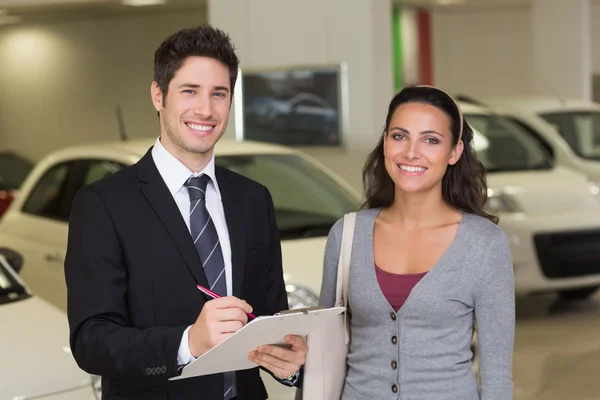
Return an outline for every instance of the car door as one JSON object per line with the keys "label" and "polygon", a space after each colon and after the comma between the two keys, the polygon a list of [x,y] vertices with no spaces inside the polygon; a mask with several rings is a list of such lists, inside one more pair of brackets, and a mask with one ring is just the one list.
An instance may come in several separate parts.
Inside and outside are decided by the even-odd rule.
{"label": "car door", "polygon": [[7,246],[23,256],[24,264],[21,274],[34,293],[38,293],[57,306],[63,303],[65,298],[61,292],[64,285],[64,275],[61,263],[65,253],[61,250],[62,238],[68,218],[66,206],[68,194],[72,191],[72,179],[76,166],[76,162],[61,162],[50,167],[44,172],[28,194],[19,212],[12,216],[9,226],[3,226],[3,233],[9,235],[10,241]]}
{"label": "car door", "polygon": [[64,261],[66,253],[68,230],[68,221],[75,193],[82,187],[95,181],[109,176],[123,167],[121,164],[107,160],[97,160],[82,159],[59,163],[51,167],[42,175],[25,201],[21,210],[19,236],[22,240],[10,247],[24,256],[23,277],[34,293],[62,309],[66,310],[66,286],[64,278]]}

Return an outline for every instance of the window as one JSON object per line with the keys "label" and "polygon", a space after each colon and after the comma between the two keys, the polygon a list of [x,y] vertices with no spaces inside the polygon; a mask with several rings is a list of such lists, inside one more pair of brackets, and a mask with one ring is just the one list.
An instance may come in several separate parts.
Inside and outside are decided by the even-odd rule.
{"label": "window", "polygon": [[115,173],[120,170],[124,167],[123,165],[112,161],[104,160],[96,160],[94,161],[90,161],[87,170],[83,184],[85,186],[94,182],[111,176]]}
{"label": "window", "polygon": [[39,216],[66,221],[68,218],[68,211],[64,206],[64,199],[71,163],[61,163],[49,169],[36,184],[25,204],[23,208],[23,212]]}
{"label": "window", "polygon": [[539,142],[550,155],[553,159],[555,157],[555,153],[554,149],[550,143],[539,133],[532,127],[528,124],[516,118],[512,117],[507,117],[510,121],[516,124],[521,128],[527,132],[535,139]]}
{"label": "window", "polygon": [[346,213],[356,211],[360,206],[357,199],[338,183],[308,161],[296,155],[245,155],[241,156],[216,156],[216,164],[232,170],[265,185],[272,194],[277,221],[282,239],[297,237],[326,236],[334,223]]}
{"label": "window", "polygon": [[66,222],[69,218],[73,200],[77,191],[83,187],[96,181],[110,176],[125,166],[109,160],[96,160],[80,159],[56,165],[47,171],[37,183],[23,208],[23,212]]}
{"label": "window", "polygon": [[33,167],[33,164],[29,161],[11,152],[0,153],[0,190],[11,190],[19,189],[21,185]]}
{"label": "window", "polygon": [[558,113],[540,114],[540,116],[547,122],[555,127],[560,134],[578,156],[589,159],[600,160],[600,112],[562,112]]}
{"label": "window", "polygon": [[478,115],[474,114],[466,116],[467,121],[474,131],[475,139],[475,149],[480,160],[489,172],[513,171],[539,169],[548,169],[552,167],[550,156],[540,144],[525,131],[507,119],[502,117],[487,115]]}
{"label": "window", "polygon": [[0,254],[0,305],[16,301],[30,297],[30,296],[25,287],[20,283],[16,277],[16,273],[10,266],[4,257]]}

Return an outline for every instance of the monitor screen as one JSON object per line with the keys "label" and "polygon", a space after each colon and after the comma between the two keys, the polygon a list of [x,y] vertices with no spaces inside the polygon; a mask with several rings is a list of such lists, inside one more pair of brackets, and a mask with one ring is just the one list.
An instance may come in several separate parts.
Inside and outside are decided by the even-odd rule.
{"label": "monitor screen", "polygon": [[241,71],[241,95],[243,123],[243,139],[274,143],[293,146],[339,146],[342,141],[343,125],[342,70],[340,66],[323,67],[299,67],[257,71]]}

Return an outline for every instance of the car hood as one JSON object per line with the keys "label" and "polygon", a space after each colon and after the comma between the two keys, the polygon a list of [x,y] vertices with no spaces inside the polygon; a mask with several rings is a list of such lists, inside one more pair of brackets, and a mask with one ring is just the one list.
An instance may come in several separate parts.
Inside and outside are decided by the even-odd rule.
{"label": "car hood", "polygon": [[324,254],[327,238],[327,236],[313,238],[282,240],[282,255],[283,261],[284,277],[286,284],[300,285],[309,288],[318,296],[320,291],[323,269]]}
{"label": "car hood", "polygon": [[594,181],[600,184],[600,160],[593,160],[581,159],[582,171],[585,171],[586,175],[590,178],[590,180]]}
{"label": "car hood", "polygon": [[0,360],[0,385],[2,389],[2,398],[24,400],[54,393],[69,391],[79,387],[90,385],[90,376],[78,367],[69,349],[69,335],[68,322],[65,314],[41,299],[33,297],[19,301],[0,305]]}
{"label": "car hood", "polygon": [[563,167],[556,167],[551,170],[547,170],[499,173],[490,173],[487,177],[488,187],[493,190],[503,192],[505,196],[514,201],[521,210],[530,215],[538,215],[575,210],[584,211],[595,211],[600,212],[600,197],[592,195],[588,183],[588,179],[582,174]]}

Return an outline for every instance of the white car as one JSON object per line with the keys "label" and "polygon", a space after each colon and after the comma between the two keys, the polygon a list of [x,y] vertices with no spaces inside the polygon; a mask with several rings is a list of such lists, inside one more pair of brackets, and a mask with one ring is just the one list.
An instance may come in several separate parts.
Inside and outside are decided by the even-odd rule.
{"label": "white car", "polygon": [[33,295],[24,282],[14,270],[0,250],[0,355],[0,398],[11,400],[99,400],[95,386],[96,380],[78,367],[70,351],[68,321],[65,313],[47,302]]}
{"label": "white car", "polygon": [[511,119],[539,140],[542,145],[549,151],[557,163],[577,170],[587,175],[594,186],[600,184],[600,104],[576,99],[562,99],[555,97],[535,97],[520,96],[510,97],[486,98],[482,100],[497,112]]}
{"label": "white car", "polygon": [[597,192],[589,186],[587,176],[582,173],[555,163],[539,142],[526,133],[519,125],[508,119],[494,114],[487,109],[461,101],[461,107],[469,124],[476,132],[474,141],[478,156],[486,168],[490,198],[487,207],[500,217],[500,225],[507,234],[510,241],[515,273],[515,293],[523,295],[544,292],[557,292],[567,298],[585,298],[591,296],[600,286],[600,228],[600,203]]}
{"label": "white car", "polygon": [[[329,230],[339,217],[360,207],[359,195],[330,171],[305,154],[283,147],[256,143],[222,140],[216,146],[216,164],[229,168],[267,186],[272,194],[282,245],[284,275],[290,308],[317,306],[321,282],[324,251]],[[0,224],[0,244],[23,255],[24,260],[21,274],[35,292],[60,308],[66,310],[66,286],[64,276],[64,258],[66,253],[68,222],[73,196],[79,188],[92,182],[111,175],[117,171],[138,161],[154,143],[154,139],[77,146],[54,152],[41,160],[23,184],[20,195],[11,205]],[[263,375],[263,379],[273,399],[293,398],[294,391]]]}

